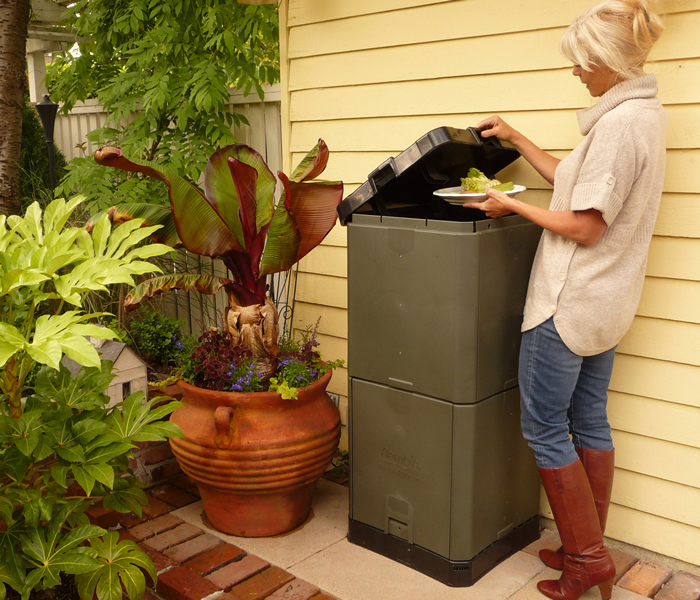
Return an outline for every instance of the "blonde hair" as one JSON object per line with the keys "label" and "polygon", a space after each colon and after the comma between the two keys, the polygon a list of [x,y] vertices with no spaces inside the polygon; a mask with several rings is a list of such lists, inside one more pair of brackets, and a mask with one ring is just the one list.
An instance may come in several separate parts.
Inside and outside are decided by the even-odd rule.
{"label": "blonde hair", "polygon": [[594,66],[605,67],[618,74],[618,78],[622,80],[635,78],[643,74],[643,68],[650,50],[663,31],[662,21],[656,12],[654,0],[606,0],[585,11],[566,31],[560,42],[560,51],[568,60],[588,71]]}

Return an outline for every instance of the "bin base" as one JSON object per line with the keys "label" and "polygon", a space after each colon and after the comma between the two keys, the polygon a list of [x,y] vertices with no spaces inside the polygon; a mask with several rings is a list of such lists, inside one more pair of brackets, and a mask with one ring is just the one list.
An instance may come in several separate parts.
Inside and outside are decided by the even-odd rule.
{"label": "bin base", "polygon": [[472,585],[480,578],[502,561],[536,540],[540,538],[539,516],[535,516],[522,524],[507,535],[493,543],[471,559],[464,561],[454,561],[365,524],[349,518],[348,541],[387,557],[414,569],[450,587],[467,587]]}

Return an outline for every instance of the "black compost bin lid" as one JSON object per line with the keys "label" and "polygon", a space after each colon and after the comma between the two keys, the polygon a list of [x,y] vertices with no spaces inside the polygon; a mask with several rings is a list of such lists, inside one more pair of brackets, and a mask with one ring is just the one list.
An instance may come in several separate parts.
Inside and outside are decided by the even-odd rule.
{"label": "black compost bin lid", "polygon": [[467,213],[480,212],[451,205],[433,194],[438,189],[460,185],[460,178],[467,176],[469,168],[475,167],[491,178],[521,155],[516,149],[503,145],[496,137],[482,138],[476,128],[460,129],[448,127],[440,127],[427,133],[396,157],[389,158],[372,172],[365,183],[342,201],[337,210],[341,224],[346,225],[355,213],[446,220],[461,220]]}

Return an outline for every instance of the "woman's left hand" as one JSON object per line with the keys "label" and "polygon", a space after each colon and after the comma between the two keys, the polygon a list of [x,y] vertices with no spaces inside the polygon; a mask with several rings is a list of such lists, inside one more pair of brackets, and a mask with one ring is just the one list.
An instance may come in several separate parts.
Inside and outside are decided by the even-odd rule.
{"label": "woman's left hand", "polygon": [[514,212],[510,205],[511,198],[500,191],[488,188],[486,192],[487,199],[482,202],[468,202],[462,205],[465,207],[474,208],[483,211],[489,218],[497,218],[505,216]]}

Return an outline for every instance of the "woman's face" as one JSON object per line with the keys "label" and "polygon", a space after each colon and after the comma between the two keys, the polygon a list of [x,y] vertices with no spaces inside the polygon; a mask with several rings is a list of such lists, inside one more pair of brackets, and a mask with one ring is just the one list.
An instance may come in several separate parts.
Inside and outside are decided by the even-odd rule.
{"label": "woman's face", "polygon": [[600,97],[618,82],[617,74],[613,71],[605,67],[592,66],[590,71],[583,69],[580,65],[575,65],[572,72],[573,75],[580,78],[581,82],[585,85],[592,97]]}

